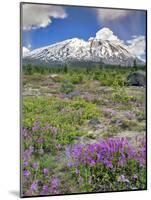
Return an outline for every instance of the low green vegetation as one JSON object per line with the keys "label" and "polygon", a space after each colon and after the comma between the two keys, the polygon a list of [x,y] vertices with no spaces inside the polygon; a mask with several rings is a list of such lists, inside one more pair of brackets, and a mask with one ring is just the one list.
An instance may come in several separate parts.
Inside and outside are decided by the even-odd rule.
{"label": "low green vegetation", "polygon": [[140,69],[145,70],[145,67],[141,66],[136,68],[132,67],[128,67],[106,66],[99,66],[87,67],[83,66],[79,67],[66,66],[68,65],[62,66],[49,67],[43,66],[36,66],[28,64],[23,66],[23,74],[25,75],[29,75],[40,74],[40,76],[51,74],[59,74],[64,80],[68,80],[72,82],[70,83],[76,84],[81,83],[84,81],[92,79],[93,80],[98,80],[102,86],[112,86],[113,82],[116,80],[117,84],[121,86],[126,85],[126,78],[130,73]]}
{"label": "low green vegetation", "polygon": [[[70,144],[73,140],[75,136],[79,136],[84,134],[80,127],[87,120],[89,120],[95,117],[99,117],[100,116],[100,112],[98,108],[93,104],[82,99],[78,97],[71,100],[64,99],[53,97],[24,97],[23,104],[23,126],[30,130],[34,122],[36,121],[40,122],[41,125],[45,125],[48,123],[57,128],[57,139],[60,144]],[[49,140],[49,133],[47,139]]]}
{"label": "low green vegetation", "polygon": [[[23,189],[24,196],[54,194],[61,194],[85,192],[95,192],[121,190],[125,190],[146,189],[145,145],[146,118],[145,107],[145,87],[132,86],[128,86],[127,81],[127,76],[139,67],[126,67],[101,66],[87,67],[72,67],[68,65],[63,66],[49,67],[27,65],[23,66],[22,87],[22,144],[23,148],[22,153]],[[146,70],[142,66],[141,70]]]}

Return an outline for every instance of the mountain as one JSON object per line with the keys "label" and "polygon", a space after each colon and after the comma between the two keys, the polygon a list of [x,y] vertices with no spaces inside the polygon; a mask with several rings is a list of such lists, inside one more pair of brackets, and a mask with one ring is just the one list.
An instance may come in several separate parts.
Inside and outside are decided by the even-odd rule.
{"label": "mountain", "polygon": [[26,54],[24,54],[23,59],[23,63],[39,64],[46,65],[61,65],[67,63],[77,64],[84,63],[102,63],[110,65],[133,66],[135,60],[138,65],[142,65],[144,61],[142,61],[128,51],[123,43],[115,38],[115,36],[111,38],[107,37],[109,33],[105,29],[102,29],[96,33],[96,37],[92,38],[92,37],[87,41],[86,41],[82,39],[74,38],[50,45],[45,47],[39,48],[29,52],[26,51]]}

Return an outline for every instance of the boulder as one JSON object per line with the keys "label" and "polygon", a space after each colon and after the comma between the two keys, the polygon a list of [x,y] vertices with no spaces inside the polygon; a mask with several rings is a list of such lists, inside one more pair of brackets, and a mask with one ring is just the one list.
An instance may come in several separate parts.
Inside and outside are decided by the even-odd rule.
{"label": "boulder", "polygon": [[127,78],[127,82],[129,86],[146,86],[146,73],[143,71],[138,71],[131,73]]}
{"label": "boulder", "polygon": [[58,77],[58,74],[52,74],[51,73],[50,78],[54,78]]}
{"label": "boulder", "polygon": [[98,119],[97,118],[93,118],[89,120],[88,124],[94,126],[100,123]]}

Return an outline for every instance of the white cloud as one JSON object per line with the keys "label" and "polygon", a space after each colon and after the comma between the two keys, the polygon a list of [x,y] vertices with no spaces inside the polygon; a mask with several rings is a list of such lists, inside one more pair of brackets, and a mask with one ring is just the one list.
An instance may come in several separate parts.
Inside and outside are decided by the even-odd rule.
{"label": "white cloud", "polygon": [[43,28],[48,26],[52,21],[52,18],[59,18],[63,19],[68,16],[67,15],[65,11],[62,7],[58,6],[44,5],[27,4],[23,5],[23,30],[28,30],[35,29],[43,27]]}
{"label": "white cloud", "polygon": [[23,56],[27,54],[27,53],[31,51],[26,47],[22,47],[22,50]]}
{"label": "white cloud", "polygon": [[121,41],[115,34],[114,36],[113,32],[108,28],[105,27],[103,28],[96,33],[96,35],[95,39],[109,40],[112,41],[120,43],[123,43],[122,39]]}
{"label": "white cloud", "polygon": [[139,58],[140,58],[145,55],[145,49],[146,47],[145,42],[146,44],[145,40],[145,36],[135,36],[137,35],[131,37],[133,38],[129,40],[127,40],[127,48],[131,53]]}
{"label": "white cloud", "polygon": [[102,22],[115,20],[124,18],[125,17],[127,16],[132,12],[128,10],[123,10],[119,9],[121,10],[115,9],[97,9],[96,12],[98,20]]}

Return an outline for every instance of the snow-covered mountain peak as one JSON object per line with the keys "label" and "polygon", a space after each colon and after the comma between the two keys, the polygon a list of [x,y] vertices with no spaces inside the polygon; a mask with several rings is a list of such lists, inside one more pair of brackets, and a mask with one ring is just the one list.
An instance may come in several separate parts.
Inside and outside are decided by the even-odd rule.
{"label": "snow-covered mountain peak", "polygon": [[85,45],[83,46],[87,45],[87,41],[86,41],[82,39],[76,38],[71,39],[69,40],[70,44],[70,46],[76,47],[77,46],[82,46]]}
{"label": "snow-covered mountain peak", "polygon": [[130,53],[124,45],[122,41],[117,38],[109,28],[103,28],[97,32],[95,37],[92,37],[87,40],[89,41],[82,40],[84,39],[74,38],[68,39],[48,46],[36,49],[32,51],[28,52],[24,55],[23,54],[23,59],[24,63],[29,63],[49,65],[61,64],[61,65],[65,63],[85,63],[83,62],[90,63],[102,63],[112,65],[131,66],[135,63],[134,62],[135,59],[138,64],[142,64],[142,61]]}

